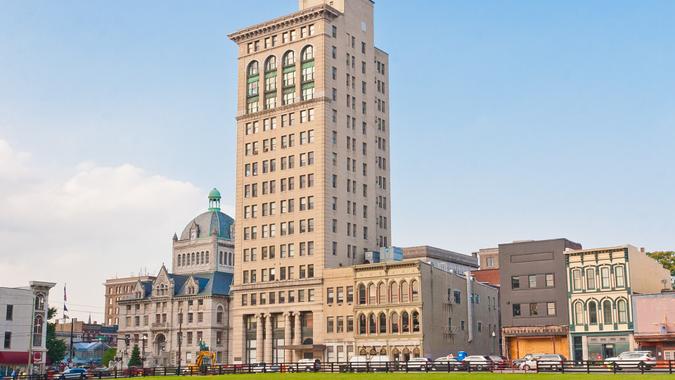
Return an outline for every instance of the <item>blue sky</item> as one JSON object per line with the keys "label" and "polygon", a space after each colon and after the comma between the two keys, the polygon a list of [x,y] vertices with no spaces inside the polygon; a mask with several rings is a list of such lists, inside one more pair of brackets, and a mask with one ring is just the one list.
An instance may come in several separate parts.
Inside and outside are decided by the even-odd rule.
{"label": "blue sky", "polygon": [[[673,249],[675,202],[675,22],[674,1],[421,1],[409,2],[382,0],[376,3],[376,43],[390,54],[393,240],[396,245],[429,244],[466,253],[512,240],[567,237],[587,247],[630,243],[650,249]],[[33,197],[31,191],[40,191],[46,204],[27,202],[24,211],[30,215],[41,214],[66,197],[48,197],[58,190],[71,197],[69,207],[80,206],[72,189],[85,189],[87,202],[97,203],[89,217],[106,224],[125,224],[149,203],[147,214],[167,222],[152,228],[141,224],[123,236],[143,245],[143,253],[125,244],[116,249],[149,256],[134,265],[156,271],[158,259],[168,261],[169,237],[204,206],[202,198],[212,185],[220,188],[229,212],[234,202],[236,48],[225,35],[247,25],[296,11],[296,0],[198,1],[22,1],[0,0],[0,141],[5,143],[5,156],[0,143],[0,176],[4,170],[4,198]],[[0,221],[0,236],[17,239],[13,231],[37,234],[53,226],[37,225],[29,218],[23,223],[7,217]],[[72,250],[96,254],[102,246],[116,246],[119,235],[90,232],[91,240]],[[142,195],[133,201],[115,198],[135,184]],[[51,245],[56,257],[72,248],[67,239]],[[109,197],[126,206],[99,211]],[[144,180],[157,184],[157,195],[143,192]],[[69,226],[68,212],[54,216],[60,226]],[[17,241],[15,248],[29,256],[34,252]],[[17,274],[29,267],[16,259]],[[116,185],[109,191],[108,174]]]}

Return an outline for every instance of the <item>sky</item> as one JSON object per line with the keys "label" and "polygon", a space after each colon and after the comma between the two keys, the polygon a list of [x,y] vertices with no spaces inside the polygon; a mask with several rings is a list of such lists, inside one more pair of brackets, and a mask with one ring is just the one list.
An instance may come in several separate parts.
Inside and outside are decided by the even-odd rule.
{"label": "sky", "polygon": [[[423,0],[412,2],[381,0],[376,3],[376,45],[390,54],[392,241],[396,246],[431,245],[465,253],[515,240],[565,237],[591,248],[630,243],[651,250],[675,249],[675,27],[675,1],[573,0],[562,2],[484,0],[480,1]],[[51,302],[61,305],[63,286],[67,283],[70,315],[101,321],[105,278],[157,272],[163,263],[171,265],[171,237],[207,207],[206,195],[213,186],[221,189],[224,211],[233,215],[235,175],[236,46],[225,35],[241,28],[298,10],[296,0],[199,1],[163,0],[62,0],[0,0],[0,286],[25,286],[31,279],[57,282]]]}

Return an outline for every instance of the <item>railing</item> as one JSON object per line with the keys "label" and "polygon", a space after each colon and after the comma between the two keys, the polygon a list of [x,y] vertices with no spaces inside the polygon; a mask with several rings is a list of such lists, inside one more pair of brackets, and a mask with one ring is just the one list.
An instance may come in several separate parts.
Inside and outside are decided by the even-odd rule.
{"label": "railing", "polygon": [[[646,362],[640,361],[622,361],[618,362],[600,361],[534,361],[494,362],[490,361],[472,362],[455,361],[451,359],[442,361],[378,362],[349,362],[303,363],[214,365],[199,367],[194,366],[138,368],[120,370],[94,369],[87,372],[86,379],[110,379],[155,376],[186,376],[240,374],[297,372],[346,373],[369,372],[401,373],[484,372],[515,373],[533,373],[556,372],[560,374],[573,373],[603,373],[607,374],[628,373],[664,373],[673,374],[675,370],[675,360]],[[24,374],[16,376],[16,380],[58,380],[62,376],[57,372],[29,376]],[[84,377],[66,377],[66,379],[80,379]],[[12,380],[11,376],[3,379]]]}

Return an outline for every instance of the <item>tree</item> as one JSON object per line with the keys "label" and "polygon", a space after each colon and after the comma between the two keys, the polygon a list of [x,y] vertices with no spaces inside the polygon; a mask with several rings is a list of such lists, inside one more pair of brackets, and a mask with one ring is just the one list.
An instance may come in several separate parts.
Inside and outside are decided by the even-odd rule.
{"label": "tree", "polygon": [[128,363],[128,367],[141,367],[143,363],[142,362],[140,355],[140,350],[137,344],[136,343],[133,348],[131,355],[131,357]]}
{"label": "tree", "polygon": [[110,367],[110,362],[113,361],[117,353],[117,349],[115,348],[108,348],[104,353],[102,357],[101,364],[105,366]]}
{"label": "tree", "polygon": [[675,276],[675,251],[657,251],[648,253],[648,257],[649,256],[656,260],[663,265],[666,269],[670,271],[671,275]]}
{"label": "tree", "polygon": [[[55,328],[55,323],[51,322],[48,322],[47,327],[47,333],[46,342],[47,354],[48,360],[52,363],[57,363],[62,361],[65,357],[67,349],[65,342],[61,340],[56,337]],[[52,320],[55,316],[57,311],[56,308],[49,308],[47,316],[48,321]]]}

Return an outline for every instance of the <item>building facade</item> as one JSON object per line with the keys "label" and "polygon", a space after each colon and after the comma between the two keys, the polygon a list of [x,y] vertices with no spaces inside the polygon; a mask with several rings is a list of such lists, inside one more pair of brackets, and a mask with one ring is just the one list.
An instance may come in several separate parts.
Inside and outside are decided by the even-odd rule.
{"label": "building facade", "polygon": [[523,241],[499,245],[500,295],[504,355],[512,359],[520,358],[527,354],[536,353],[554,353],[569,356],[568,333],[569,329],[567,277],[565,249],[581,249],[580,245],[565,239],[536,241]]}
{"label": "building facade", "polygon": [[675,360],[675,292],[670,291],[665,293],[633,295],[632,300],[632,305],[634,316],[634,338],[640,350],[650,350],[658,360]]}
{"label": "building facade", "polygon": [[570,280],[568,285],[570,308],[570,356],[575,360],[601,360],[636,348],[633,334],[635,323],[632,302],[633,295],[643,293],[655,293],[668,288],[670,275],[659,263],[634,246],[625,246],[580,250],[570,250],[566,252],[568,275]]}
{"label": "building facade", "polygon": [[323,286],[326,270],[362,263],[366,251],[374,251],[390,245],[388,56],[374,46],[373,2],[369,0],[300,0],[298,12],[243,29],[228,36],[238,45],[239,65],[237,128],[236,257],[240,259],[235,269],[234,289],[237,294],[232,310],[233,335],[233,358],[235,362],[291,361],[301,358],[326,357],[324,336],[314,333],[325,330]]}
{"label": "building facade", "polygon": [[144,365],[155,366],[184,365],[194,363],[203,346],[208,346],[210,351],[215,354],[217,364],[227,364],[230,356],[229,345],[231,332],[229,323],[230,291],[234,261],[234,248],[232,240],[233,219],[220,211],[220,194],[215,188],[209,195],[209,210],[193,219],[184,229],[180,237],[173,235],[172,274],[163,266],[155,278],[144,280],[137,280],[130,294],[117,301],[119,307],[118,360],[125,367],[134,345],[139,347],[144,358]]}
{"label": "building facade", "polygon": [[482,270],[494,270],[499,269],[499,248],[485,248],[480,250],[475,254],[478,256],[480,268]]}
{"label": "building facade", "polygon": [[145,275],[147,276],[140,276],[121,278],[108,279],[104,284],[105,290],[105,300],[104,325],[111,326],[119,325],[119,308],[118,303],[122,297],[133,295],[131,294],[136,284],[139,280],[143,282],[153,281],[154,277]]}
{"label": "building facade", "polygon": [[30,374],[35,373],[44,373],[47,353],[46,344],[49,291],[56,284],[47,282],[31,281],[28,287],[14,288],[0,287],[0,335],[3,340],[0,349],[0,375],[8,376],[14,369]]}
{"label": "building facade", "polygon": [[437,358],[461,351],[478,354],[499,354],[499,336],[498,289],[475,281],[472,277],[441,269],[435,265],[418,258],[394,262],[360,265],[353,267],[355,296],[354,309],[354,336],[357,355],[383,355],[394,361],[405,361],[417,357]]}

